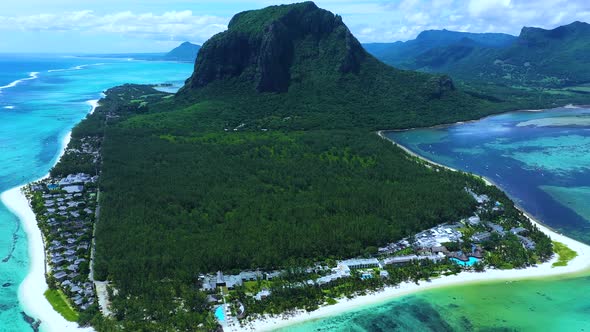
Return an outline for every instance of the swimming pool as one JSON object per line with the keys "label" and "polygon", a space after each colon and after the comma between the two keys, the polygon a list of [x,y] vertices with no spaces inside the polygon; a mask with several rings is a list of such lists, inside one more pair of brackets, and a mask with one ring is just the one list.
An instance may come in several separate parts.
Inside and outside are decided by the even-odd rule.
{"label": "swimming pool", "polygon": [[459,265],[464,266],[472,266],[476,263],[480,261],[478,258],[470,256],[468,259],[468,261],[463,261],[456,258],[450,258],[450,260]]}
{"label": "swimming pool", "polygon": [[223,309],[223,306],[220,306],[216,308],[215,312],[215,316],[220,323],[225,321],[225,313]]}

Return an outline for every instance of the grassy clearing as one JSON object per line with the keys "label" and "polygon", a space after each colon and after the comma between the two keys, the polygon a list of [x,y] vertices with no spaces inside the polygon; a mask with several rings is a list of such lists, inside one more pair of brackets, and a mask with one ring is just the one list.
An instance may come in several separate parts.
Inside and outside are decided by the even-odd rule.
{"label": "grassy clearing", "polygon": [[246,289],[246,292],[254,293],[254,294],[260,291],[264,288],[268,288],[267,289],[271,288],[271,282],[267,280],[259,280],[257,281],[248,281],[244,282],[244,285]]}
{"label": "grassy clearing", "polygon": [[55,310],[63,316],[67,320],[71,322],[77,322],[79,317],[79,313],[75,309],[71,307],[62,291],[58,290],[54,290],[48,289],[44,294],[47,299]]}
{"label": "grassy clearing", "polygon": [[551,266],[555,267],[562,266],[566,266],[570,260],[574,259],[578,254],[573,250],[568,247],[564,244],[559,242],[554,241],[553,243],[554,249],[558,256],[558,261],[552,264],[554,265]]}

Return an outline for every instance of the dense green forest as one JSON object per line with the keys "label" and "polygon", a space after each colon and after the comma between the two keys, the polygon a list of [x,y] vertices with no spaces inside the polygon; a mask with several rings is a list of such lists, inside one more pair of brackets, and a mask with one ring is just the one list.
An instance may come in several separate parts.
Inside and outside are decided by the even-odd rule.
{"label": "dense green forest", "polygon": [[94,322],[99,330],[124,329],[133,331],[208,330],[215,326],[196,279],[200,273],[247,268],[277,268],[287,266],[306,266],[315,261],[372,254],[378,246],[432,226],[472,215],[476,202],[463,188],[482,184],[479,179],[460,173],[424,167],[390,143],[376,136],[374,130],[425,126],[480,117],[492,113],[549,101],[511,98],[502,99],[482,93],[463,92],[447,77],[394,69],[369,56],[339,18],[309,2],[237,14],[226,31],[213,37],[201,47],[194,74],[176,96],[166,95],[147,87],[125,86],[109,90],[100,108],[77,128],[81,132],[104,134],[100,183],[101,215],[96,227],[95,277],[110,280],[117,294],[112,301],[113,320]]}
{"label": "dense green forest", "polygon": [[[276,268],[291,264],[303,266],[328,258],[342,258],[374,253],[376,247],[440,223],[458,220],[472,213],[476,202],[464,190],[465,186],[480,181],[471,177],[448,171],[437,171],[419,166],[391,143],[366,130],[272,130],[216,131],[196,128],[190,123],[203,123],[206,118],[198,119],[199,106],[186,109],[111,118],[107,127],[103,149],[103,170],[101,176],[101,219],[97,226],[96,276],[114,281],[119,294],[113,304],[118,319],[131,329],[143,325],[135,320],[148,302],[148,312],[161,314],[160,324],[181,328],[184,319],[169,317],[163,313],[176,303],[162,294],[184,297],[192,286],[196,293],[196,274],[221,269],[227,271],[238,268]],[[110,103],[108,97],[92,117],[104,117]],[[115,88],[108,95],[117,95]]]}
{"label": "dense green forest", "polygon": [[[458,220],[471,212],[474,202],[463,189],[468,179],[452,172],[435,172],[406,161],[404,155],[390,146],[389,142],[358,132],[345,131],[208,133],[178,136],[156,130],[140,131],[139,135],[117,128],[109,132],[109,139],[104,147],[105,165],[101,187],[104,199],[102,217],[106,228],[109,220],[117,220],[118,228],[125,227],[127,232],[109,231],[110,237],[102,240],[113,257],[136,256],[130,261],[113,262],[108,269],[121,273],[128,270],[130,287],[135,286],[135,265],[156,278],[185,271],[203,271],[228,270],[234,268],[277,268],[290,258],[322,259],[328,257],[348,257],[362,254],[368,248],[398,239],[439,223]],[[138,241],[152,238],[161,239],[140,251],[132,252]],[[110,165],[120,165],[116,170],[109,170]]]}

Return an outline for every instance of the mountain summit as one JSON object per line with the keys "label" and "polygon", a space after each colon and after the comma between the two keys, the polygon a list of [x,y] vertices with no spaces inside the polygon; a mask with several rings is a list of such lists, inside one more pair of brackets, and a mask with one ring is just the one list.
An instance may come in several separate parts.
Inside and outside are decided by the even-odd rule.
{"label": "mountain summit", "polygon": [[254,81],[259,92],[283,92],[287,90],[294,75],[294,68],[311,59],[317,58],[318,67],[343,73],[359,72],[360,63],[367,55],[361,45],[344,24],[341,17],[319,8],[312,1],[298,4],[274,6],[259,10],[247,11],[235,15],[229,23],[228,30],[216,35],[204,44],[199,58],[196,63],[194,74],[186,84],[191,87],[202,87],[215,80],[234,78]]}
{"label": "mountain summit", "polygon": [[164,57],[165,60],[178,61],[190,62],[194,62],[196,58],[199,51],[200,47],[199,45],[193,44],[187,41],[183,43],[166,54]]}

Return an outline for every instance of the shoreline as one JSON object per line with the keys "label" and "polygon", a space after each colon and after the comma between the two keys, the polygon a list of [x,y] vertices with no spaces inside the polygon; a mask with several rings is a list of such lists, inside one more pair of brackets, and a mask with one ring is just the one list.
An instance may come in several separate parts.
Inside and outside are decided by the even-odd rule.
{"label": "shoreline", "polygon": [[378,305],[407,295],[440,288],[470,285],[484,283],[494,283],[545,279],[553,277],[568,277],[590,271],[590,246],[584,244],[554,232],[532,220],[535,224],[553,240],[566,244],[569,248],[577,252],[578,256],[573,259],[564,267],[552,267],[553,263],[557,261],[557,255],[547,262],[537,266],[524,269],[515,269],[507,270],[489,269],[484,272],[474,272],[464,271],[456,275],[440,277],[429,281],[422,281],[418,284],[407,282],[402,283],[397,286],[387,287],[375,293],[348,299],[340,299],[335,305],[323,306],[312,312],[307,312],[300,310],[293,313],[273,317],[266,315],[246,324],[245,327],[229,331],[272,331],[277,329],[284,328],[361,309],[371,305]]}
{"label": "shoreline", "polygon": [[[18,297],[22,311],[41,322],[39,329],[44,332],[60,332],[69,331],[90,332],[95,330],[90,327],[81,329],[76,322],[69,322],[55,310],[46,298],[44,294],[48,287],[45,276],[48,269],[46,261],[45,245],[40,228],[38,227],[36,217],[22,189],[29,184],[49,177],[49,172],[42,177],[28,183],[14,187],[0,194],[0,199],[10,212],[17,216],[25,232],[27,241],[27,251],[29,259],[29,271],[19,286]],[[72,129],[62,138],[60,151],[53,164],[57,164],[64,154],[71,139]],[[85,103],[91,106],[90,115],[98,105],[98,100],[90,100]]]}
{"label": "shoreline", "polygon": [[[462,272],[457,275],[437,278],[430,281],[422,281],[420,285],[406,282],[394,287],[388,287],[381,291],[368,295],[356,297],[352,299],[342,299],[335,305],[321,307],[310,313],[300,310],[293,314],[285,314],[289,318],[264,316],[254,320],[238,330],[267,331],[290,326],[321,318],[333,316],[369,305],[380,304],[405,295],[437,288],[488,282],[536,279],[558,276],[566,276],[590,270],[590,246],[584,244],[555,232],[535,219],[516,204],[515,205],[519,210],[554,241],[562,242],[579,254],[569,262],[567,266],[553,268],[551,264],[557,260],[555,256],[549,261],[538,266],[516,270],[488,270],[484,273]],[[13,188],[2,193],[0,199],[12,213],[18,217],[26,234],[28,243],[29,271],[19,287],[18,294],[22,310],[41,321],[40,330],[45,332],[62,331],[94,331],[92,327],[80,328],[76,322],[69,322],[55,311],[44,295],[47,285],[45,279],[46,259],[43,239],[34,214],[25,196],[21,191],[27,184]],[[381,138],[386,139],[409,154],[433,165],[455,171],[466,173],[424,158],[405,147],[385,137],[382,133],[397,130],[382,130],[377,132]],[[53,164],[57,164],[64,154],[71,137],[71,130],[63,137],[61,151]],[[85,103],[93,107],[88,114],[92,114],[98,105],[98,100],[89,100]],[[486,178],[472,173],[490,185],[496,185]],[[465,122],[440,125],[434,127],[443,127]],[[47,178],[48,174],[43,177],[32,182]],[[479,121],[480,119],[466,122]]]}
{"label": "shoreline", "polygon": [[[387,287],[382,290],[372,294],[357,297],[350,299],[339,299],[337,303],[333,305],[323,306],[316,310],[311,312],[300,310],[294,312],[276,316],[263,315],[246,324],[241,328],[227,328],[231,331],[271,331],[296,325],[323,318],[335,316],[351,311],[358,310],[370,305],[377,305],[411,294],[439,288],[486,283],[508,282],[537,279],[545,279],[553,277],[569,277],[586,272],[590,272],[590,246],[558,233],[536,219],[521,207],[515,203],[515,207],[520,211],[537,227],[554,241],[561,242],[571,249],[577,252],[577,256],[562,267],[555,267],[551,265],[559,259],[555,254],[549,261],[526,269],[515,269],[507,270],[489,269],[484,272],[476,272],[464,271],[456,275],[440,277],[429,281],[421,281],[419,285],[414,283],[404,282],[397,286]],[[391,130],[381,130],[376,133],[381,138],[387,140],[407,153],[411,156],[418,158],[430,165],[440,167],[457,172],[467,173],[435,162],[419,155],[400,144],[384,136],[384,133]],[[488,185],[502,189],[485,177],[472,173],[468,173],[481,179]]]}
{"label": "shoreline", "polygon": [[78,331],[95,331],[91,328],[80,328],[76,322],[69,322],[56,311],[53,308],[44,295],[48,287],[45,277],[45,271],[46,265],[44,244],[41,232],[37,225],[36,217],[31,208],[27,199],[21,190],[25,186],[18,186],[2,193],[0,198],[5,206],[14,214],[18,217],[26,234],[28,247],[29,265],[29,271],[27,275],[20,285],[18,291],[18,296],[22,311],[36,319],[41,321],[40,327],[40,331],[49,332]]}
{"label": "shoreline", "polygon": [[482,117],[476,119],[460,121],[429,126],[423,127],[415,127],[400,129],[383,129],[377,130],[377,133],[384,132],[384,133],[391,132],[400,132],[413,130],[420,129],[436,129],[450,127],[455,125],[473,123],[479,121],[484,120],[491,117],[498,116],[510,113],[525,112],[541,112],[563,108],[568,109],[590,108],[590,105],[583,104],[579,104],[575,105],[570,103],[562,106],[548,108],[536,109],[526,109],[503,111],[497,113],[486,115]]}

